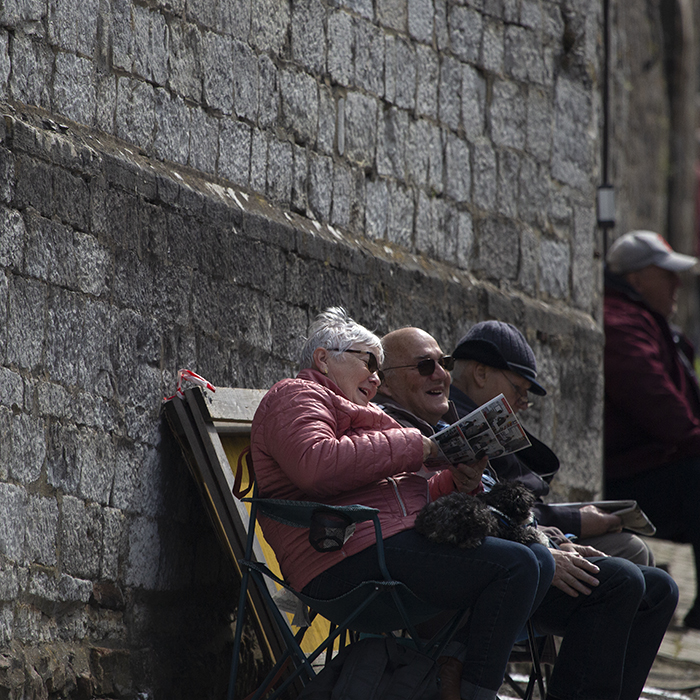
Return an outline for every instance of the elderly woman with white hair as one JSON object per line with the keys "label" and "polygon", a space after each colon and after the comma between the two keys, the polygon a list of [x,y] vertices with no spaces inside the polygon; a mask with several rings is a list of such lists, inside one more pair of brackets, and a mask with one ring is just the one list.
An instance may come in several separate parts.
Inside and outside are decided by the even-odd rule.
{"label": "elderly woman with white hair", "polygon": [[[464,645],[460,658],[442,659],[442,698],[493,700],[500,686],[513,643],[550,585],[555,566],[546,546],[527,546],[491,537],[472,550],[431,542],[412,528],[417,514],[429,500],[458,487],[450,469],[437,472],[428,480],[417,473],[436,447],[416,429],[402,427],[371,402],[380,384],[378,368],[384,356],[379,338],[347,316],[343,309],[330,308],[316,318],[301,354],[301,370],[297,376],[277,382],[262,400],[252,423],[252,454],[261,497],[316,501],[331,505],[361,504],[379,509],[388,569],[394,578],[403,582],[419,597],[444,610],[472,609],[468,624],[454,638]],[[310,545],[307,532],[262,518],[263,533],[277,555],[283,573],[291,585],[313,597],[327,599],[338,597],[363,581],[382,578],[377,566],[375,533],[371,523],[362,523],[339,551],[319,553]],[[481,488],[479,481],[465,487],[475,491]]]}

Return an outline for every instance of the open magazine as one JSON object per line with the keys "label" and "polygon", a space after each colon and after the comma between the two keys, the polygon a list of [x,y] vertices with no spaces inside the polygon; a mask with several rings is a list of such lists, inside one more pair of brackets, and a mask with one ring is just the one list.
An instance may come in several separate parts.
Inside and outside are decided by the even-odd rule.
{"label": "open magazine", "polygon": [[642,535],[652,536],[656,533],[656,528],[635,500],[624,500],[595,501],[566,503],[553,503],[547,504],[551,507],[566,506],[576,506],[580,508],[587,505],[593,505],[605,512],[617,515],[621,518],[623,528]]}
{"label": "open magazine", "polygon": [[531,445],[525,431],[502,393],[458,421],[438,432],[430,438],[439,446],[440,456],[431,459],[425,466],[432,469],[445,468],[445,461],[454,464],[476,462],[485,455],[492,458],[508,455]]}

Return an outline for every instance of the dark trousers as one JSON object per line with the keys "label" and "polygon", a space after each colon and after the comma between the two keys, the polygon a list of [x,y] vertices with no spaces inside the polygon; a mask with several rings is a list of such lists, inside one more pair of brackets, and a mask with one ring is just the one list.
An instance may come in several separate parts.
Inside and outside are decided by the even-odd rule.
{"label": "dark trousers", "polygon": [[552,586],[532,618],[537,632],[559,635],[563,638],[548,690],[552,696],[561,700],[638,700],[648,674],[678,601],[678,589],[672,578],[662,570],[634,564],[624,559],[610,557],[590,559],[601,569],[596,576],[600,583],[590,594],[572,597]]}
{"label": "dark trousers", "polygon": [[[517,640],[528,618],[547,592],[554,572],[554,562],[547,548],[537,544],[528,547],[509,541],[488,537],[478,548],[468,549],[433,543],[413,530],[407,530],[384,540],[387,566],[392,576],[407,585],[418,597],[446,610],[471,608],[469,620],[455,638],[466,646],[462,677],[475,691],[475,697],[493,697],[500,686],[513,643]],[[331,598],[341,594],[365,580],[381,578],[377,565],[375,546],[371,547],[335,565],[315,578],[305,587],[304,592],[314,597]],[[480,693],[479,688],[490,692]]]}
{"label": "dark trousers", "polygon": [[[647,472],[623,479],[605,482],[606,498],[613,499],[635,499],[657,528],[656,537],[682,543],[689,543],[693,546],[696,575],[696,580],[700,582],[700,510],[697,505],[700,494],[700,458],[689,458],[667,464]],[[698,606],[698,596],[694,604]]]}

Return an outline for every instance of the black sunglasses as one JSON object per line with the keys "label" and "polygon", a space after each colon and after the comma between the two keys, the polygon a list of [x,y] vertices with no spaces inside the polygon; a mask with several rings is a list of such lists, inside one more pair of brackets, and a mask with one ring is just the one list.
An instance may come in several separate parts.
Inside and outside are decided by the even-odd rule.
{"label": "black sunglasses", "polygon": [[336,352],[344,352],[363,355],[367,354],[368,358],[366,364],[370,374],[372,374],[379,371],[379,367],[378,362],[376,356],[372,352],[366,351],[355,350],[353,349],[341,350],[338,348],[330,348],[329,350]]}
{"label": "black sunglasses", "polygon": [[416,368],[421,376],[430,376],[435,372],[436,364],[438,364],[447,371],[451,371],[454,367],[455,361],[454,357],[448,355],[441,357],[437,360],[430,358],[419,361],[415,364],[409,365],[390,367],[384,368],[383,372],[395,369],[406,368]]}

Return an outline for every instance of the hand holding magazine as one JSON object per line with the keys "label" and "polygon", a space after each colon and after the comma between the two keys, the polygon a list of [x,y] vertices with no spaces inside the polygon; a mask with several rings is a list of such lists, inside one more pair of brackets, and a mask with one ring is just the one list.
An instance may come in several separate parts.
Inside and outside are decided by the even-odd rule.
{"label": "hand holding magazine", "polygon": [[468,464],[476,462],[484,456],[491,458],[504,456],[530,446],[530,442],[525,432],[504,396],[500,394],[458,421],[438,432],[431,438],[438,446],[440,455],[426,463],[427,468],[436,469],[444,468],[446,462],[453,464]]}

